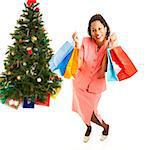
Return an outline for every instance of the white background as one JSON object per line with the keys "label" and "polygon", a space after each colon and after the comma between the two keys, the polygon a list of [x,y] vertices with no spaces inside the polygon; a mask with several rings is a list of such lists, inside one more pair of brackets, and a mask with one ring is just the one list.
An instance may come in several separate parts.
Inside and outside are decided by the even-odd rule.
{"label": "white background", "polygon": [[[146,103],[147,99],[146,93],[147,76],[146,66],[147,50],[146,42],[147,44],[147,26],[146,15],[147,13],[145,0],[59,0],[38,0],[45,24],[46,29],[50,38],[52,39],[51,46],[55,51],[67,40],[71,40],[71,36],[74,31],[78,32],[80,39],[87,34],[87,28],[88,22],[91,16],[97,13],[101,13],[110,26],[112,32],[116,32],[118,38],[119,44],[123,47],[134,63],[138,70],[138,73],[129,79],[118,83],[107,83],[107,90],[102,97],[98,108],[105,121],[110,124],[110,134],[108,139],[104,142],[100,142],[99,139],[102,129],[93,124],[92,125],[93,129],[90,141],[86,144],[82,142],[83,136],[86,128],[80,117],[78,115],[71,111],[72,97],[72,89],[71,80],[64,80],[62,89],[56,100],[51,100],[51,106],[47,107],[35,106],[34,110],[26,109],[22,109],[21,105],[17,111],[5,105],[0,104],[0,149],[7,150],[9,149],[14,150],[25,149],[29,150],[33,149],[38,150],[60,150],[130,150],[147,149],[147,142],[146,138],[147,130],[147,107]],[[0,0],[0,72],[4,71],[3,66],[3,62],[8,45],[12,45],[12,40],[9,34],[14,32],[14,27],[24,7],[25,0]]]}

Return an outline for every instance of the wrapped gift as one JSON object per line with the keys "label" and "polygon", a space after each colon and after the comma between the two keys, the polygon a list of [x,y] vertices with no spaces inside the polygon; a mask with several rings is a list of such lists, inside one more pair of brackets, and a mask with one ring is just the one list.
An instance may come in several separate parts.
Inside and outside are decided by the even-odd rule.
{"label": "wrapped gift", "polygon": [[23,101],[23,108],[34,108],[34,100],[30,97],[25,97]]}
{"label": "wrapped gift", "polygon": [[37,100],[36,98],[35,104],[45,106],[49,106],[50,104],[50,95],[49,93],[45,101],[41,102],[38,97]]}
{"label": "wrapped gift", "polygon": [[19,106],[22,100],[20,99],[21,100],[14,99],[10,99],[10,98],[6,100],[5,104],[13,108],[18,109]]}

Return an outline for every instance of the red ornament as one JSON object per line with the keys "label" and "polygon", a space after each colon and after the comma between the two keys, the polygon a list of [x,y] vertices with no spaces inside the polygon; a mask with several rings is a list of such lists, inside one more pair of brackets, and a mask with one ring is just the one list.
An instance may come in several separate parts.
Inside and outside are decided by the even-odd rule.
{"label": "red ornament", "polygon": [[37,12],[41,11],[40,10],[38,7],[34,10]]}
{"label": "red ornament", "polygon": [[29,50],[27,51],[29,55],[32,55],[33,53],[33,51],[31,50]]}
{"label": "red ornament", "polygon": [[60,77],[56,75],[55,77],[60,80],[62,79]]}
{"label": "red ornament", "polygon": [[22,44],[23,42],[22,38],[21,40],[20,38],[19,43]]}
{"label": "red ornament", "polygon": [[36,0],[28,0],[27,3],[28,6],[30,6],[34,3],[36,3]]}

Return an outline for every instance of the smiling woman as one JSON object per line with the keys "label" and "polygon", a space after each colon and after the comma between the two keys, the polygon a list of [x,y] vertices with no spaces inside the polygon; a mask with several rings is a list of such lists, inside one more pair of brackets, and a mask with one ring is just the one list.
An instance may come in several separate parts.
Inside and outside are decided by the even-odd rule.
{"label": "smiling woman", "polygon": [[90,20],[88,25],[88,29],[89,37],[85,37],[82,42],[82,44],[80,48],[78,47],[79,45],[78,37],[76,33],[73,34],[73,39],[75,43],[75,48],[76,46],[79,50],[79,56],[80,64],[78,72],[75,79],[73,81],[73,111],[77,112],[80,115],[87,127],[87,130],[84,137],[84,142],[87,142],[89,139],[91,131],[91,123],[89,122],[93,122],[102,127],[103,129],[101,140],[103,140],[107,137],[109,130],[109,125],[104,122],[104,121],[97,110],[97,107],[101,96],[103,91],[105,91],[106,87],[105,74],[107,63],[107,59],[106,50],[109,46],[114,44],[113,42],[117,39],[111,40],[110,31],[109,27],[105,20],[100,14],[95,14],[97,15],[92,16]]}

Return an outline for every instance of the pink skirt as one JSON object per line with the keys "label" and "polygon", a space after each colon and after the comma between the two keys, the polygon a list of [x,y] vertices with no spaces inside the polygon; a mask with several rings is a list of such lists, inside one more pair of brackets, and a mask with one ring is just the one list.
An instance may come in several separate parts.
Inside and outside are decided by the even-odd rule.
{"label": "pink skirt", "polygon": [[101,93],[91,93],[87,91],[89,90],[84,90],[79,88],[74,81],[73,79],[73,98],[72,109],[73,111],[78,113],[81,117],[85,124],[90,125],[91,118],[93,113],[93,111],[99,121],[102,123],[102,118],[98,112],[97,109],[98,105],[101,95]]}

